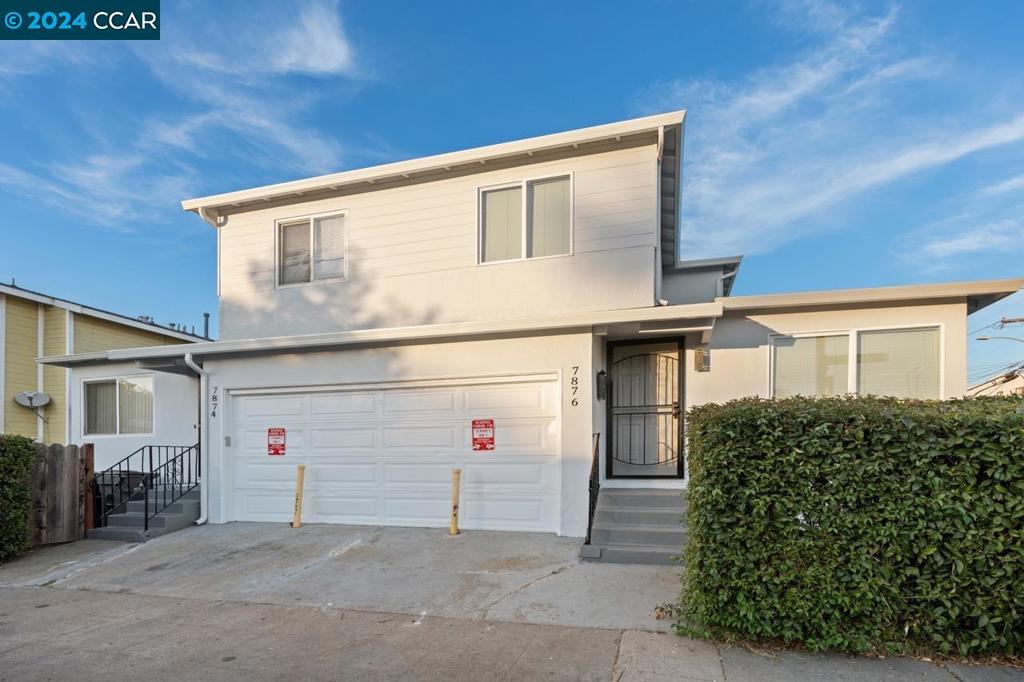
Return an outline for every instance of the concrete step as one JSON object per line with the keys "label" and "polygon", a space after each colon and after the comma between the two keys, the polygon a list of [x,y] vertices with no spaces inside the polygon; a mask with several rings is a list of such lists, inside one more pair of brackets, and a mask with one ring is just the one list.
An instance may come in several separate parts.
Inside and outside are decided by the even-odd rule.
{"label": "concrete step", "polygon": [[599,493],[598,502],[598,508],[612,507],[643,508],[685,511],[685,504],[682,491],[676,490],[602,488]]}
{"label": "concrete step", "polygon": [[[107,522],[108,526],[135,528],[142,528],[145,524],[145,514],[141,511],[136,512],[127,512],[116,514],[111,514],[108,518]],[[149,520],[149,524],[150,528],[162,528],[165,524],[167,520],[167,515],[159,514]]]}
{"label": "concrete step", "polygon": [[[164,511],[168,513],[180,513],[185,512],[194,507],[198,508],[200,501],[197,499],[181,499],[166,506]],[[142,512],[146,507],[144,500],[134,500],[127,503],[127,512]],[[164,506],[161,500],[149,500],[149,509],[152,510],[159,506]]]}
{"label": "concrete step", "polygon": [[591,532],[592,543],[601,544],[624,544],[648,546],[669,546],[677,548],[676,551],[680,551],[685,541],[685,530],[681,524],[674,527],[654,525],[599,523],[594,523]]}
{"label": "concrete step", "polygon": [[681,554],[681,548],[669,546],[655,546],[624,544],[610,544],[592,543],[581,548],[580,558],[590,561],[617,563],[659,565],[673,565],[678,563],[673,559]]}
{"label": "concrete step", "polygon": [[141,528],[136,529],[125,527],[106,526],[108,527],[92,529],[86,531],[87,538],[91,539],[110,540],[141,543],[146,541],[146,537]]}
{"label": "concrete step", "polygon": [[599,505],[595,513],[595,523],[602,522],[621,524],[661,525],[679,528],[683,522],[684,514],[677,509],[665,509],[645,507],[627,507],[603,506]]}

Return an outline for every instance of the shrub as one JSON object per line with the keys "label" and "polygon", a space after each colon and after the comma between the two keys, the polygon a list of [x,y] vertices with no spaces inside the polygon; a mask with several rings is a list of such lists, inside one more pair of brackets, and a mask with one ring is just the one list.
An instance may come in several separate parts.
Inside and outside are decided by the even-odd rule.
{"label": "shrub", "polygon": [[0,435],[0,563],[9,560],[21,554],[29,548],[31,538],[29,524],[29,516],[31,504],[30,473],[36,454],[33,441],[25,437],[10,435]]}
{"label": "shrub", "polygon": [[1020,655],[1024,641],[1024,420],[1019,399],[993,398],[939,402],[862,397],[777,400],[747,399],[693,408],[689,420],[688,544],[684,549],[683,591],[678,632],[776,639],[813,648],[888,652],[929,650],[966,656],[990,653]]}

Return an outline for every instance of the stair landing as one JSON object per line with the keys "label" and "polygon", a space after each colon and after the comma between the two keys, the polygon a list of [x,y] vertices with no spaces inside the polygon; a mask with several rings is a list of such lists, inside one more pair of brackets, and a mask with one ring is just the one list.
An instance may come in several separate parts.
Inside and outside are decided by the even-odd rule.
{"label": "stair landing", "polygon": [[580,556],[585,560],[618,563],[669,565],[675,563],[674,558],[680,556],[686,538],[685,521],[686,507],[683,490],[601,488],[599,492],[591,534],[591,543],[581,548]]}

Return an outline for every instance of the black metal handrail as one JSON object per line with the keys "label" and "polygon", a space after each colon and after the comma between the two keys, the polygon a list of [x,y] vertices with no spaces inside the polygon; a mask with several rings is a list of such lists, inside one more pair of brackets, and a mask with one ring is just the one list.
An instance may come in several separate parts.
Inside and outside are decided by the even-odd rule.
{"label": "black metal handrail", "polygon": [[599,448],[600,434],[595,432],[592,463],[589,480],[589,510],[587,532],[585,544],[589,545],[591,542],[591,535],[596,509],[600,486],[599,455],[600,447]]}
{"label": "black metal handrail", "polygon": [[[193,480],[198,484],[199,470],[198,444],[191,446],[149,445],[141,447],[102,472],[96,473],[93,480],[93,494],[97,501],[95,527],[105,527],[110,516],[125,511],[128,502],[148,497],[148,492],[152,489],[154,479],[162,476],[167,480],[169,471],[157,471],[168,462],[184,457]],[[148,517],[145,524],[148,530]]]}
{"label": "black metal handrail", "polygon": [[[175,453],[178,448],[163,446],[149,446],[149,470],[152,474],[144,479],[143,494],[145,514],[144,521],[144,532],[148,532],[150,522],[153,518],[199,485],[200,463],[200,447],[198,443]],[[156,466],[154,466],[154,452],[156,456]]]}

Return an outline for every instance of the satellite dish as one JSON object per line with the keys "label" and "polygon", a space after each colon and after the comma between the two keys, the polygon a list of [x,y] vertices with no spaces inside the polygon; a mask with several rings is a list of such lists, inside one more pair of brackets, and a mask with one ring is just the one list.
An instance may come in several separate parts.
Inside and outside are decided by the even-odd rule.
{"label": "satellite dish", "polygon": [[47,393],[32,391],[26,391],[16,394],[14,397],[15,402],[20,405],[29,408],[35,408],[47,405],[50,401],[50,397]]}

